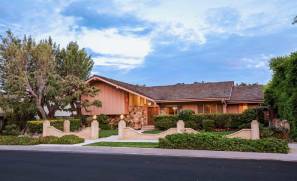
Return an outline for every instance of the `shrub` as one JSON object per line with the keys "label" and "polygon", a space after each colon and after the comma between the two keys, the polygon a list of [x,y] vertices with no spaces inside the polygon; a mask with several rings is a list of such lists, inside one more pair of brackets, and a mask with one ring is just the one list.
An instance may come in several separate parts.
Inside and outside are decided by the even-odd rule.
{"label": "shrub", "polygon": [[202,122],[202,126],[204,130],[209,131],[213,130],[215,126],[215,121],[213,120],[203,120]]}
{"label": "shrub", "polygon": [[156,128],[157,128],[161,130],[166,130],[170,128],[176,127],[176,123],[178,119],[178,117],[177,116],[173,116],[167,115],[166,116],[162,115],[160,116],[156,116],[154,119],[155,124]]}
{"label": "shrub", "polygon": [[55,137],[50,136],[52,137],[46,137],[40,139],[43,141],[40,141],[44,144],[76,144],[84,142],[84,139],[74,135],[66,135],[59,138]]}
{"label": "shrub", "polygon": [[25,137],[9,136],[0,136],[0,145],[34,145],[39,143],[39,139],[35,138]]}
{"label": "shrub", "polygon": [[[27,124],[27,128],[28,128],[30,133],[42,133],[43,123],[43,121],[39,120],[37,121],[28,121]],[[73,119],[69,119],[70,123],[70,131],[74,131],[79,130],[80,126],[80,119],[76,119],[72,118]],[[60,130],[63,131],[64,120],[60,119],[56,120],[50,120],[51,125]]]}
{"label": "shrub", "polygon": [[192,116],[196,113],[194,111],[190,110],[183,110],[179,112],[178,117],[179,120],[192,121],[194,117]]}
{"label": "shrub", "polygon": [[68,135],[60,138],[52,136],[36,138],[29,137],[25,136],[21,137],[13,136],[0,136],[0,145],[27,145],[46,144],[76,144],[84,142],[84,139],[78,137],[74,135]]}
{"label": "shrub", "polygon": [[15,124],[9,124],[11,125],[6,125],[3,131],[1,132],[5,135],[19,135],[20,133],[18,126]]}
{"label": "shrub", "polygon": [[179,134],[169,135],[159,140],[159,144],[161,148],[180,149],[194,149],[205,150],[228,151],[232,151],[255,152],[262,152],[283,153],[288,153],[289,148],[288,147],[288,142],[285,140],[275,139],[271,138],[256,140],[247,140],[235,138],[226,138],[221,135],[219,135],[208,133],[200,133],[196,134]]}
{"label": "shrub", "polygon": [[155,122],[155,126],[160,129],[163,130],[168,129],[174,127],[176,127],[176,124],[177,120],[182,120],[185,122],[185,126],[190,128],[197,129],[202,129],[202,121],[205,120],[214,120],[214,128],[219,129],[239,129],[248,127],[249,129],[251,121],[256,119],[259,118],[259,120],[262,124],[264,121],[264,114],[261,108],[256,108],[254,109],[249,109],[242,113],[243,114],[227,113],[205,114],[193,114],[193,111],[189,110],[185,110],[180,112],[178,115],[171,115],[173,116],[164,115],[156,116],[154,120]]}
{"label": "shrub", "polygon": [[109,125],[109,120],[107,115],[101,114],[98,116],[97,115],[97,120],[99,123],[100,128],[104,130],[108,130],[112,129],[110,123]]}

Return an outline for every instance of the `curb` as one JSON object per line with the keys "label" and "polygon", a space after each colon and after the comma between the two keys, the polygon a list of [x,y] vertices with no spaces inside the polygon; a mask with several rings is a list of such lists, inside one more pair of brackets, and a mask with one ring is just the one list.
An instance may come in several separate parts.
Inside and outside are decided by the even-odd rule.
{"label": "curb", "polygon": [[205,158],[223,159],[256,160],[271,160],[278,161],[297,162],[297,152],[292,152],[287,154],[273,153],[265,153],[243,152],[236,152],[218,151],[196,150],[175,150],[171,149],[149,148],[139,148],[117,147],[103,147],[89,146],[57,145],[36,145],[34,146],[0,146],[0,151],[26,151],[49,152],[71,153],[90,154],[103,154],[126,155],[131,155],[154,156],[179,157]]}

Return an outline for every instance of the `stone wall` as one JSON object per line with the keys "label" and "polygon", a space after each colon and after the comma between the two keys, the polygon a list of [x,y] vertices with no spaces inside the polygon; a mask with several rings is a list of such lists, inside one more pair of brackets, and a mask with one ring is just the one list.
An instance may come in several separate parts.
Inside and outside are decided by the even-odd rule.
{"label": "stone wall", "polygon": [[75,135],[81,138],[86,139],[97,139],[99,136],[99,123],[95,120],[94,119],[91,123],[91,127],[88,127],[76,132],[70,132],[70,121],[66,120],[64,122],[64,131],[59,130],[54,127],[50,125],[50,121],[46,120],[44,121],[43,122],[43,137],[49,136],[53,136],[60,137],[67,135]]}
{"label": "stone wall", "polygon": [[180,133],[196,133],[198,132],[190,128],[185,128],[184,126],[184,122],[180,120],[180,121],[177,122],[177,127],[175,128],[171,128],[167,130],[157,134],[145,134],[126,126],[126,122],[123,120],[122,119],[119,123],[118,128],[119,135],[119,139],[124,140],[158,140],[159,138],[163,138],[168,135]]}
{"label": "stone wall", "polygon": [[253,120],[251,123],[251,129],[242,129],[238,131],[231,134],[224,136],[227,138],[233,138],[250,139],[255,140],[260,139],[260,137],[259,122],[257,120]]}
{"label": "stone wall", "polygon": [[147,107],[143,106],[129,106],[129,112],[127,116],[126,115],[126,120],[129,126],[135,129],[141,129],[142,125],[147,125]]}

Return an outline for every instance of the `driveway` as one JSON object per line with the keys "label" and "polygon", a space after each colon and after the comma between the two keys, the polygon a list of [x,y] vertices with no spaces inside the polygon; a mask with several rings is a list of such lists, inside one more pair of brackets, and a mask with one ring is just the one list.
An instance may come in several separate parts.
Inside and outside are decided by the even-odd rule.
{"label": "driveway", "polygon": [[297,174],[296,170],[297,166],[297,162],[270,161],[256,160],[236,160],[220,159],[200,158],[178,157],[154,156],[129,155],[105,154],[64,153],[60,152],[46,152],[24,151],[0,151],[0,180],[3,181],[41,181],[58,181],[62,180],[81,181],[101,181],[116,180],[127,181],[131,180],[154,181],[163,180],[180,181],[187,180],[191,181],[210,180],[267,180],[271,181],[276,180],[278,181],[283,180],[297,180]]}

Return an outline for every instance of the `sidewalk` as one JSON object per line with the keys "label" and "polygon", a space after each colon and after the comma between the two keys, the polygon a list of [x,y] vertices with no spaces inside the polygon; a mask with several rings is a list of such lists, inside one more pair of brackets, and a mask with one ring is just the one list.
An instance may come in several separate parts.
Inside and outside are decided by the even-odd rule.
{"label": "sidewalk", "polygon": [[112,154],[139,155],[163,156],[184,157],[207,158],[235,159],[254,160],[271,160],[284,161],[297,162],[297,144],[290,144],[291,151],[289,154],[267,153],[240,152],[215,151],[197,150],[177,150],[169,149],[147,148],[142,148],[108,147],[85,146],[65,145],[46,145],[24,146],[0,146],[0,151],[7,151],[11,150],[16,151],[30,151],[53,152],[80,153],[89,154]]}
{"label": "sidewalk", "polygon": [[95,140],[87,140],[83,143],[78,144],[74,144],[77,146],[81,146],[88,145],[93,143],[102,142],[151,142],[156,143],[159,141],[157,140],[120,140],[118,137],[118,135],[114,135],[112,136],[111,136],[103,138],[99,138]]}

